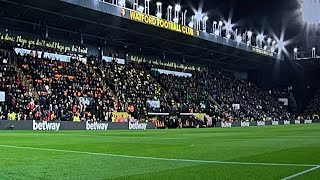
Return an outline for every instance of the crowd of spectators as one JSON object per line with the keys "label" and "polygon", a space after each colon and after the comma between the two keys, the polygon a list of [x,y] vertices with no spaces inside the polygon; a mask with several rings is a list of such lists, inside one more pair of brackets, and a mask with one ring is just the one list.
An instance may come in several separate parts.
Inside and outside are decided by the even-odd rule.
{"label": "crowd of spectators", "polygon": [[35,110],[34,117],[33,118],[37,120],[71,120],[78,121],[82,120],[99,121],[110,121],[111,117],[110,112],[114,112],[114,98],[110,92],[104,91],[102,80],[89,65],[82,62],[75,57],[71,58],[69,62],[63,62],[58,60],[43,58],[44,57],[39,58],[36,52],[31,55],[18,55],[17,63],[24,73],[39,97],[35,105],[31,107]]}
{"label": "crowd of spectators", "polygon": [[[233,74],[217,70],[203,70],[186,71],[193,76],[187,76],[171,74],[164,74],[154,69],[155,67],[146,62],[140,63],[129,63],[125,65],[118,64],[114,61],[108,62],[94,58],[86,63],[74,56],[68,61],[61,61],[37,56],[37,52],[33,51],[32,54],[22,55],[17,55],[16,63],[10,63],[5,53],[1,52],[0,57],[0,78],[0,91],[7,92],[6,103],[0,103],[1,110],[0,118],[4,119],[25,120],[71,120],[78,121],[82,120],[99,121],[111,121],[113,112],[127,112],[137,119],[146,118],[149,112],[158,113],[169,113],[174,116],[178,113],[206,113],[215,121],[256,121],[288,119],[293,117],[273,94],[268,91],[263,91],[250,82],[237,78]],[[306,113],[319,113],[320,92],[306,110]],[[181,126],[188,124],[186,118],[180,117],[174,122],[180,122]],[[26,86],[23,85],[21,76],[16,69],[20,69],[26,80]],[[171,72],[180,70],[170,67]],[[156,68],[162,68],[157,64]]]}
{"label": "crowd of spectators", "polygon": [[[156,81],[148,72],[144,67],[138,64],[121,65],[114,62],[96,61],[96,64],[100,67],[101,71],[102,77],[104,77],[108,85],[113,91],[118,99],[118,112],[129,112],[133,117],[138,118],[144,117],[149,112],[167,112],[174,106],[174,102],[172,98],[168,94]],[[159,102],[158,106],[153,106],[151,101],[155,101]]]}
{"label": "crowd of spectators", "polygon": [[156,75],[157,80],[165,86],[174,96],[177,101],[181,104],[182,112],[206,113],[219,120],[243,120],[247,121],[256,120],[262,120],[260,121],[279,119],[288,119],[290,115],[284,106],[279,101],[279,100],[267,92],[261,90],[249,82],[240,79],[231,74],[220,71],[195,71],[191,77],[186,77],[174,75],[162,74]]}
{"label": "crowd of spectators", "polygon": [[319,118],[320,114],[320,89],[318,90],[317,90],[314,97],[311,101],[307,106],[304,112],[304,116],[305,115],[313,116],[315,118]]}
{"label": "crowd of spectators", "polygon": [[25,120],[33,118],[32,115],[34,111],[34,100],[35,98],[29,86],[24,86],[22,82],[22,78],[10,61],[12,61],[8,57],[9,52],[0,50],[0,91],[5,92],[5,102],[0,102],[0,119],[21,120]]}

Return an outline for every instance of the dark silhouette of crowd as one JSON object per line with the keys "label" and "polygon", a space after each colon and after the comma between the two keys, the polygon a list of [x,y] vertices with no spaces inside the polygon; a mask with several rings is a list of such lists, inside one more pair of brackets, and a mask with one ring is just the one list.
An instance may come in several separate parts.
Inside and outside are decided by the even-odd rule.
{"label": "dark silhouette of crowd", "polygon": [[304,112],[304,116],[305,115],[313,116],[315,118],[319,118],[320,114],[320,89],[316,91],[315,95],[307,106]]}

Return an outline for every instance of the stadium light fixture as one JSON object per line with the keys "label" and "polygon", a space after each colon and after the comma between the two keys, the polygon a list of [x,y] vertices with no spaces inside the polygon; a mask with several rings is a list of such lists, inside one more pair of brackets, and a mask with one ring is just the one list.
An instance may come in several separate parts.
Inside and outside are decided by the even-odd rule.
{"label": "stadium light fixture", "polygon": [[139,6],[137,10],[141,13],[145,12],[144,11],[144,7],[143,6]]}
{"label": "stadium light fixture", "polygon": [[264,47],[263,46],[264,39],[265,37],[263,33],[259,33],[257,36],[257,41],[256,39],[257,43],[257,46],[260,48]]}
{"label": "stadium light fixture", "polygon": [[265,45],[263,48],[265,50],[267,50],[268,46]]}
{"label": "stadium light fixture", "polygon": [[156,4],[157,6],[157,10],[156,17],[161,19],[162,17],[162,3],[161,2],[157,2]]}
{"label": "stadium light fixture", "polygon": [[268,45],[270,46],[272,39],[269,37],[267,40]]}
{"label": "stadium light fixture", "polygon": [[207,23],[207,22],[209,18],[208,16],[204,16],[203,19],[203,31],[206,32],[207,30],[207,25],[206,27]]}
{"label": "stadium light fixture", "polygon": [[240,43],[242,42],[242,37],[243,36],[239,35],[237,37],[237,42]]}
{"label": "stadium light fixture", "polygon": [[274,53],[275,49],[274,47],[271,47],[270,51],[273,53]]}
{"label": "stadium light fixture", "polygon": [[227,34],[228,34],[233,31],[232,28],[232,27],[231,23],[227,22],[226,24],[225,22],[225,28],[227,32]]}
{"label": "stadium light fixture", "polygon": [[215,34],[217,27],[217,21],[213,21],[213,25],[212,29],[213,29],[212,33]]}
{"label": "stadium light fixture", "polygon": [[189,27],[194,28],[194,15],[193,17],[192,15],[191,20],[188,25]]}
{"label": "stadium light fixture", "polygon": [[284,49],[285,45],[283,41],[284,40],[279,40],[276,46],[277,48],[281,50]]}
{"label": "stadium light fixture", "polygon": [[186,26],[187,10],[186,9],[183,13],[182,11],[182,25],[185,26]]}
{"label": "stadium light fixture", "polygon": [[138,9],[138,0],[134,0],[133,6],[133,10],[137,11]]}
{"label": "stadium light fixture", "polygon": [[252,31],[248,31],[247,34],[248,38],[247,43],[247,45],[251,45],[252,35],[253,35]]}
{"label": "stadium light fixture", "polygon": [[293,52],[294,50],[294,58],[295,60],[298,59],[298,48],[294,48]]}
{"label": "stadium light fixture", "polygon": [[237,27],[234,33],[234,40],[237,41],[238,34],[238,30]]}
{"label": "stadium light fixture", "polygon": [[207,21],[209,18],[210,17],[206,16],[203,18],[203,21]]}
{"label": "stadium light fixture", "polygon": [[177,4],[176,3],[175,8],[174,19],[172,20],[176,23],[179,23],[179,16],[181,9],[181,5]]}
{"label": "stadium light fixture", "polygon": [[167,8],[167,19],[168,21],[172,21],[172,7],[170,4]]}
{"label": "stadium light fixture", "polygon": [[145,14],[150,15],[150,0],[145,0],[145,9],[144,7],[145,11]]}
{"label": "stadium light fixture", "polygon": [[181,5],[177,4],[175,6],[175,11],[179,11],[177,12],[181,11]]}
{"label": "stadium light fixture", "polygon": [[221,21],[220,20],[218,24],[219,36],[223,35],[222,34],[222,30],[223,22]]}
{"label": "stadium light fixture", "polygon": [[203,14],[202,13],[198,11],[198,12],[195,13],[196,25],[196,29],[199,30],[200,30],[201,26],[201,20],[202,22]]}
{"label": "stadium light fixture", "polygon": [[316,48],[314,46],[312,49],[312,56],[310,57],[315,58],[316,56]]}
{"label": "stadium light fixture", "polygon": [[124,7],[125,7],[126,3],[126,1],[124,0],[119,0],[118,3],[119,6]]}

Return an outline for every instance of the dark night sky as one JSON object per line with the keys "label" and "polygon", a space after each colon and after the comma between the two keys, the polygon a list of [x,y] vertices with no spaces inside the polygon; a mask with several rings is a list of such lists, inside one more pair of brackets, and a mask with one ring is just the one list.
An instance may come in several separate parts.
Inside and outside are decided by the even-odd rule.
{"label": "dark night sky", "polygon": [[[245,30],[247,29],[258,32],[259,31],[264,30],[265,34],[271,34],[272,31],[279,37],[281,33],[281,29],[285,28],[285,36],[284,40],[292,39],[293,41],[290,48],[295,47],[305,48],[307,44],[306,24],[302,20],[301,7],[300,0],[199,0],[182,0],[178,1],[168,0],[161,0],[164,4],[168,2],[173,5],[178,2],[180,2],[183,9],[188,9],[192,6],[197,9],[202,1],[203,7],[203,12],[208,14],[210,21],[222,19],[220,17],[228,18],[230,12],[233,12],[232,22],[238,22],[239,29]],[[189,10],[188,17],[192,14]]]}

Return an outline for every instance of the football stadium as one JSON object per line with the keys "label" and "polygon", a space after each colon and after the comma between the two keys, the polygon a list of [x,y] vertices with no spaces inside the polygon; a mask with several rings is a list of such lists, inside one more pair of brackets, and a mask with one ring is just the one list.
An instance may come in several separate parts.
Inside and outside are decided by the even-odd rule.
{"label": "football stadium", "polygon": [[291,179],[320,180],[320,49],[320,0],[245,0],[49,0],[0,0],[0,180],[78,179],[200,179],[287,180]]}

